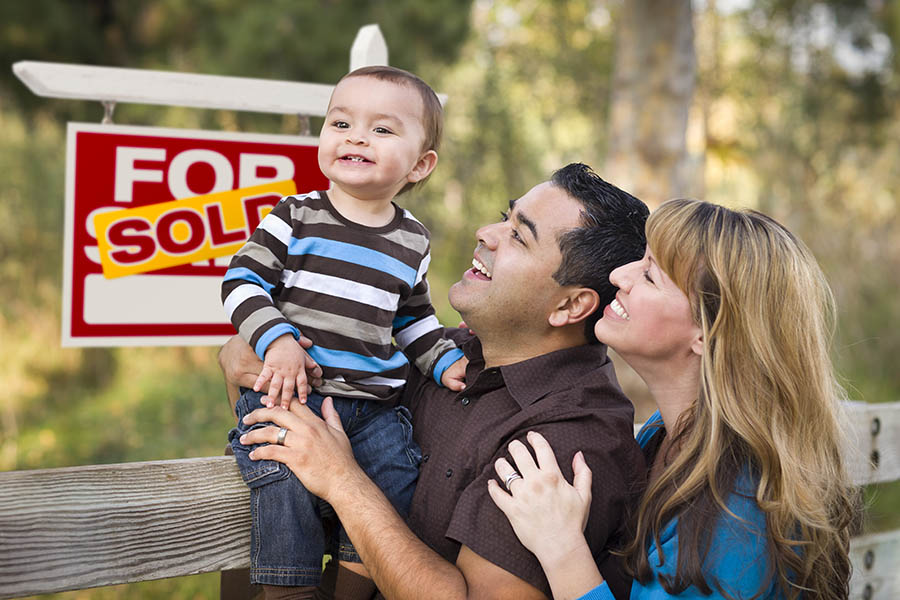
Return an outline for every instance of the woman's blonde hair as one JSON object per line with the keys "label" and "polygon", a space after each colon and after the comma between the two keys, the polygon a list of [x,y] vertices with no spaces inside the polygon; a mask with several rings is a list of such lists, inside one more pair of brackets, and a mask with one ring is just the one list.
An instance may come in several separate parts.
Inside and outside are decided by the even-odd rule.
{"label": "woman's blonde hair", "polygon": [[817,599],[847,598],[850,567],[848,553],[849,529],[855,518],[857,493],[844,470],[839,410],[845,392],[835,378],[829,353],[834,317],[833,295],[816,261],[805,245],[774,220],[756,211],[736,211],[698,200],[672,200],[661,205],[647,220],[647,243],[659,266],[688,297],[696,323],[703,329],[700,395],[670,433],[679,452],[643,496],[635,525],[635,539],[625,552],[628,564],[640,580],[650,577],[646,546],[658,542],[663,526],[674,517],[678,518],[678,565],[676,575],[661,582],[673,594],[693,584],[702,590],[723,589],[716,581],[705,581],[700,567],[709,548],[709,518],[726,510],[726,501],[742,472],[759,479],[754,496],[766,519],[766,534],[772,572],[787,599],[809,594]]}

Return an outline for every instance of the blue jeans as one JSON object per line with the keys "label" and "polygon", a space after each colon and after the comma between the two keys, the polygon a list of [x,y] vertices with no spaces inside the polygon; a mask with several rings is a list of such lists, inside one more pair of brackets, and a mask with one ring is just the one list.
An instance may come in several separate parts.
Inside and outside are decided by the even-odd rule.
{"label": "blue jeans", "polygon": [[[256,446],[243,446],[238,439],[249,430],[269,426],[273,423],[259,423],[248,427],[242,423],[243,416],[262,406],[260,399],[264,394],[243,389],[236,407],[238,426],[229,432],[229,439],[243,479],[251,489],[251,581],[255,583],[288,586],[314,586],[320,583],[323,555],[328,548],[341,561],[362,562],[342,527],[338,526],[336,535],[328,535],[322,525],[323,512],[332,512],[329,505],[309,492],[289,469],[279,462],[267,460],[251,461],[247,455]],[[390,407],[376,401],[334,397],[334,405],[351,443],[356,460],[369,477],[379,486],[401,516],[407,517],[418,473],[421,452],[413,440],[409,413],[405,407]],[[307,406],[320,416],[323,396],[313,393],[308,396]]]}

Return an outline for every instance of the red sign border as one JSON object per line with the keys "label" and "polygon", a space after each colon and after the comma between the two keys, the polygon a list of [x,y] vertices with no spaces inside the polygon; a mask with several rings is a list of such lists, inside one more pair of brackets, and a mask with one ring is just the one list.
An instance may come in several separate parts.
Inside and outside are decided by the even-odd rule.
{"label": "red sign border", "polygon": [[[208,346],[221,345],[230,335],[222,324],[191,324],[192,329],[206,333],[198,335],[173,335],[160,332],[172,327],[150,323],[139,323],[108,325],[97,325],[98,328],[109,328],[110,333],[93,336],[72,336],[72,323],[74,275],[73,271],[75,194],[76,142],[78,133],[104,133],[153,137],[197,138],[206,140],[318,146],[318,137],[203,130],[70,122],[67,126],[66,159],[62,298],[61,343],[62,347],[122,347],[145,346]],[[126,335],[116,335],[115,331],[126,325],[133,333]]]}

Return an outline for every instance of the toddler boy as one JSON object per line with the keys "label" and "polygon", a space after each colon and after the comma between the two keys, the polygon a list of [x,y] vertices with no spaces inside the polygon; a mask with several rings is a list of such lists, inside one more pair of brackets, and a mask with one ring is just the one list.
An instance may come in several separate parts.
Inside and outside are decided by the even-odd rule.
{"label": "toddler boy", "polygon": [[[395,404],[406,378],[410,360],[424,373],[456,392],[464,388],[465,359],[453,342],[445,338],[430,301],[426,274],[430,259],[429,232],[413,216],[393,203],[394,197],[427,178],[436,165],[442,125],[442,108],[433,90],[415,75],[390,66],[359,68],[342,78],[334,89],[319,140],[318,166],[331,182],[329,190],[283,198],[234,257],[222,284],[222,298],[228,317],[265,364],[253,390],[244,390],[236,408],[239,424],[229,435],[243,478],[252,489],[251,580],[264,585],[267,597],[310,598],[319,582],[326,541],[320,519],[322,506],[283,465],[272,461],[251,461],[245,456],[252,448],[239,444],[243,417],[263,401],[287,408],[294,393],[319,415],[323,396],[331,395],[358,460],[402,515],[406,516],[418,472],[419,452],[412,439],[408,412]],[[344,531],[340,529],[336,559],[356,573],[367,574]],[[307,394],[307,369],[322,368],[322,383]],[[314,344],[305,351],[298,342],[301,333]],[[268,383],[267,396],[259,391]]]}

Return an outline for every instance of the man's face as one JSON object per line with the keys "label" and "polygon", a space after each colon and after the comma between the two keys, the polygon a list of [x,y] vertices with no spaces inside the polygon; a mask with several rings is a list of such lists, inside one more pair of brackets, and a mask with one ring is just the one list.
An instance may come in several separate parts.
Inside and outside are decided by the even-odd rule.
{"label": "man's face", "polygon": [[478,243],[474,252],[473,267],[464,273],[462,279],[451,287],[449,294],[450,303],[461,315],[465,321],[480,337],[500,335],[516,336],[548,326],[548,317],[564,291],[552,277],[562,261],[557,237],[580,224],[581,204],[560,188],[546,181],[536,186],[523,196],[510,202],[510,210],[500,222],[482,227],[475,233]]}

